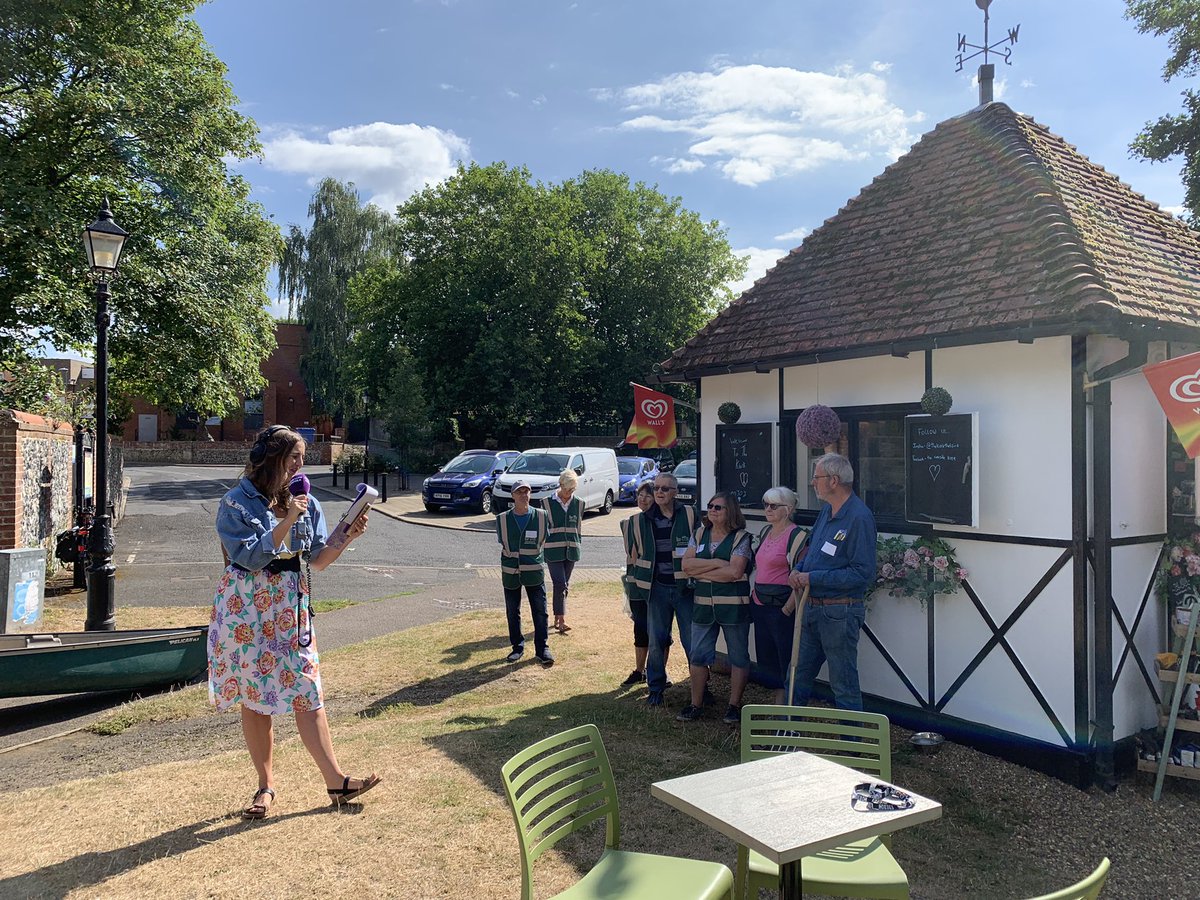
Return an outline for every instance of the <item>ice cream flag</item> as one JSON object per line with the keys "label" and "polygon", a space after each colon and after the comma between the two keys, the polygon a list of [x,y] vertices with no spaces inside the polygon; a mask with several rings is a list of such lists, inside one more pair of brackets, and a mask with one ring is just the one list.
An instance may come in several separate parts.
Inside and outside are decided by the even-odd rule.
{"label": "ice cream flag", "polygon": [[625,439],[626,444],[633,444],[642,449],[663,449],[675,446],[677,442],[677,434],[674,407],[674,399],[669,395],[655,391],[634,383],[634,414]]}
{"label": "ice cream flag", "polygon": [[1142,371],[1180,441],[1190,458],[1195,458],[1200,452],[1200,351],[1144,367]]}

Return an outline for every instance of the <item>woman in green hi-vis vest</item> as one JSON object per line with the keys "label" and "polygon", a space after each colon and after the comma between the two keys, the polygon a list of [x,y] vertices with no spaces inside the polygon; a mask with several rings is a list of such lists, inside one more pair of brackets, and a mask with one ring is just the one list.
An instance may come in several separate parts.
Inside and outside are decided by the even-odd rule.
{"label": "woman in green hi-vis vest", "polygon": [[553,603],[554,625],[559,634],[565,634],[572,629],[565,623],[566,599],[569,592],[569,583],[575,563],[581,558],[581,530],[585,506],[582,500],[574,496],[578,483],[578,477],[574,470],[564,469],[559,476],[559,490],[544,501],[544,508],[548,515],[548,535],[543,554],[553,583]]}

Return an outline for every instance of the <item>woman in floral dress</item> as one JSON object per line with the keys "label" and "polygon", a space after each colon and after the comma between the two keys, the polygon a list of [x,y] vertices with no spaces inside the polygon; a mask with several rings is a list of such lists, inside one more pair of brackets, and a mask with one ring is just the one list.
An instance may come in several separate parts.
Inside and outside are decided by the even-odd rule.
{"label": "woman in floral dress", "polygon": [[305,442],[295,431],[277,424],[259,433],[239,484],[222,498],[215,524],[228,564],[215,593],[208,638],[210,699],[220,711],[240,702],[243,733],[260,782],[251,803],[243,812],[245,819],[265,818],[274,800],[272,715],[294,713],[302,741],[322,773],[330,800],[336,806],[360,795],[381,781],[375,773],[363,778],[347,777],[336,760],[323,705],[319,661],[302,569],[302,552],[308,544],[311,569],[323,570],[338,558],[347,545],[366,531],[366,513],[353,522],[346,544],[336,549],[326,545],[327,527],[319,502],[306,494],[291,496],[287,485],[303,464]]}

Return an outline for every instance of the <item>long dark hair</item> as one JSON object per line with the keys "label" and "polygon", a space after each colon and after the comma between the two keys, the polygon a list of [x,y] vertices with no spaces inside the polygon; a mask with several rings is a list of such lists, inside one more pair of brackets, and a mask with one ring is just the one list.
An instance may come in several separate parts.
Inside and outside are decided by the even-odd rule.
{"label": "long dark hair", "polygon": [[275,505],[286,508],[288,501],[287,461],[293,450],[303,440],[300,435],[287,426],[273,425],[258,433],[243,474],[265,496],[271,499]]}

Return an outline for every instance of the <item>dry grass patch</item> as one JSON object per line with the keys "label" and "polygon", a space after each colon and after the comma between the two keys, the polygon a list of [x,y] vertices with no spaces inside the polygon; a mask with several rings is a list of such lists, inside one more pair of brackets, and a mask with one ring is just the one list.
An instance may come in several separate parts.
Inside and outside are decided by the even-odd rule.
{"label": "dry grass patch", "polygon": [[[275,762],[278,797],[268,820],[245,824],[235,817],[254,789],[253,769],[244,750],[198,750],[203,758],[146,765],[125,772],[33,787],[9,794],[0,814],[0,833],[21,838],[0,842],[0,897],[291,897],[296,896],[500,899],[516,896],[519,876],[516,836],[498,773],[506,757],[541,737],[586,721],[597,723],[617,776],[625,847],[733,862],[733,844],[649,797],[652,781],[736,762],[736,736],[713,717],[687,726],[672,716],[685,703],[683,654],[674,655],[665,714],[644,707],[645,690],[617,687],[632,664],[631,631],[615,585],[581,585],[572,590],[571,635],[551,638],[558,663],[547,671],[530,660],[510,666],[502,612],[478,612],[330,652],[322,660],[335,744],[343,765],[354,774],[377,769],[385,783],[344,812],[329,811],[318,773],[295,736],[279,740]],[[1172,860],[1187,860],[1186,843],[1164,848],[1163,837],[1177,810],[1148,806],[1140,789],[1124,788],[1117,798],[1087,794],[951,744],[935,758],[896,754],[896,780],[946,803],[945,819],[895,835],[894,850],[911,877],[913,897],[1024,897],[1080,877],[1105,853],[1114,857],[1113,896],[1184,896],[1189,882]],[[594,861],[603,837],[598,830],[542,858],[535,869],[539,897],[563,889]],[[197,713],[181,723],[144,715],[117,740],[173,741],[185,731],[233,725],[235,712],[219,714],[193,707]],[[1152,860],[1157,882],[1130,879],[1140,852]],[[1145,852],[1133,845],[1139,827],[1148,831]],[[713,687],[721,701],[729,683],[718,676]],[[186,690],[173,700],[187,706],[193,699]],[[766,693],[753,688],[749,701],[762,702]]]}

